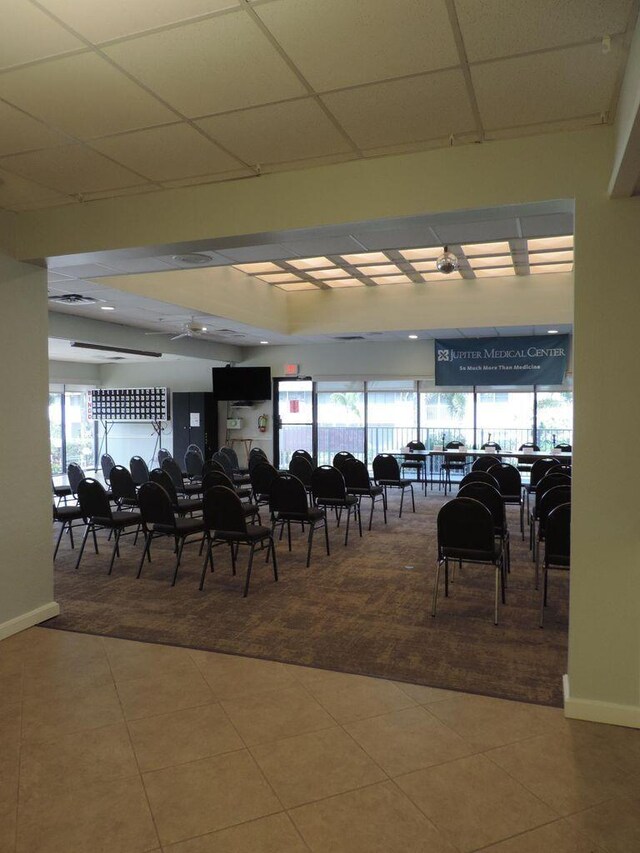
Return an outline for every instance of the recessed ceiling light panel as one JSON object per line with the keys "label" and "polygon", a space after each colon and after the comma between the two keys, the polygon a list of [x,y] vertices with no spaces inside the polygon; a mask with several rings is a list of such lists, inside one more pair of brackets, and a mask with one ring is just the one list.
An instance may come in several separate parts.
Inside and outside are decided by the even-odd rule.
{"label": "recessed ceiling light panel", "polygon": [[441,247],[433,247],[401,250],[400,253],[405,259],[410,261],[419,260],[436,259],[441,253]]}
{"label": "recessed ceiling light panel", "polygon": [[379,265],[358,267],[358,272],[365,276],[398,274],[402,271],[394,264],[381,264]]}
{"label": "recessed ceiling light panel", "polygon": [[335,264],[326,257],[320,256],[322,257],[316,257],[300,259],[293,259],[286,261],[289,265],[301,270],[326,268],[335,266]]}
{"label": "recessed ceiling light panel", "polygon": [[528,247],[529,251],[544,250],[553,250],[573,248],[574,242],[573,235],[567,235],[563,236],[528,239]]}
{"label": "recessed ceiling light panel", "polygon": [[508,241],[501,241],[499,242],[478,243],[470,244],[466,244],[461,247],[467,257],[489,255],[501,255],[510,253],[510,246]]}
{"label": "recessed ceiling light panel", "polygon": [[272,272],[284,272],[283,268],[271,262],[261,262],[259,263],[253,263],[234,265],[234,268],[242,272],[252,275],[257,275]]}
{"label": "recessed ceiling light panel", "polygon": [[382,252],[369,252],[367,253],[362,253],[343,255],[341,256],[346,263],[353,265],[364,264],[387,263],[389,262],[389,258]]}

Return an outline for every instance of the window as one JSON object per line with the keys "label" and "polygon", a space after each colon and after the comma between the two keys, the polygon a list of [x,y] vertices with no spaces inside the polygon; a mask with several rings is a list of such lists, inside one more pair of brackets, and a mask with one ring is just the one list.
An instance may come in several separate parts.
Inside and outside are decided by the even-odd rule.
{"label": "window", "polygon": [[474,440],[474,396],[472,391],[463,388],[453,391],[420,390],[420,410],[421,438],[427,449],[432,449],[436,445],[446,444],[452,441],[462,441],[468,446],[473,446]]}
{"label": "window", "polygon": [[62,392],[49,392],[49,422],[50,444],[50,453],[51,469],[52,475],[59,475],[63,473],[63,443],[62,402],[63,396]]}
{"label": "window", "polygon": [[95,439],[96,431],[94,422],[88,419],[88,389],[71,388],[63,386],[52,386],[49,395],[49,419],[51,467],[53,475],[65,474],[69,462],[76,462],[83,468],[89,470],[94,469],[96,456]]}
{"label": "window", "polygon": [[405,446],[418,438],[417,423],[417,402],[416,383],[411,380],[394,380],[390,381],[367,381],[367,450],[369,463],[379,453],[391,452]]}
{"label": "window", "polygon": [[488,442],[496,442],[504,450],[515,451],[523,444],[534,442],[534,395],[532,391],[503,392],[483,391],[476,394],[476,439],[478,448]]}
{"label": "window", "polygon": [[573,410],[573,395],[571,391],[538,391],[537,396],[537,426],[538,444],[543,451],[551,450],[557,443],[565,443],[572,444]]}
{"label": "window", "polygon": [[332,463],[335,453],[346,450],[364,462],[364,382],[338,381],[336,382],[317,382],[317,460],[319,465]]}

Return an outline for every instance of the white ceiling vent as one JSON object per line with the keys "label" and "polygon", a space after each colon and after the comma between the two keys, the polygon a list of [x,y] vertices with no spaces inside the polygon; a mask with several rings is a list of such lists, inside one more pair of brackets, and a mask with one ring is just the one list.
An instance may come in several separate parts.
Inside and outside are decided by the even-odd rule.
{"label": "white ceiling vent", "polygon": [[172,255],[172,259],[176,262],[184,265],[193,266],[200,266],[212,263],[212,259],[209,255],[202,253],[185,253],[183,254]]}

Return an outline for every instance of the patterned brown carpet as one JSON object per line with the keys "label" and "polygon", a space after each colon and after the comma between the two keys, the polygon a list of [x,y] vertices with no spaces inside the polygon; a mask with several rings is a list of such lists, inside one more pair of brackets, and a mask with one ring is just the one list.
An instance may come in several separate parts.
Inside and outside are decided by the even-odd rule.
{"label": "patterned brown carpet", "polygon": [[232,578],[227,548],[215,548],[216,571],[208,576],[203,593],[197,590],[201,566],[197,545],[188,546],[175,589],[170,587],[173,559],[170,543],[158,542],[140,580],[135,578],[141,546],[127,536],[111,577],[106,574],[111,547],[105,543],[97,556],[88,546],[78,573],[74,571],[75,556],[65,536],[56,562],[55,593],[63,613],[45,624],[49,627],[245,655],[550,705],[562,704],[562,675],[566,671],[568,575],[553,572],[544,629],[538,628],[538,594],[533,587],[533,567],[526,543],[520,541],[516,511],[509,514],[512,537],[512,572],[498,628],[493,625],[493,570],[489,567],[464,565],[447,600],[441,595],[436,619],[429,614],[435,573],[435,518],[443,499],[436,493],[425,498],[416,490],[416,515],[405,509],[402,520],[397,518],[398,496],[390,499],[389,524],[385,527],[377,510],[372,532],[351,535],[347,549],[343,545],[343,530],[330,523],[331,557],[326,556],[321,530],[317,533],[310,570],[305,567],[306,539],[296,530],[290,555],[285,539],[278,544],[280,579],[278,584],[260,554],[255,563],[248,599],[241,596],[247,553],[240,552],[238,576]]}

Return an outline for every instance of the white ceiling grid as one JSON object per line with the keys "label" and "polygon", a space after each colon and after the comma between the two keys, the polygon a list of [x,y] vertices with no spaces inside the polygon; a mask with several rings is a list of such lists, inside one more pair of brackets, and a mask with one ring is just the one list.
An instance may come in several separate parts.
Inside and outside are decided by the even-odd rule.
{"label": "white ceiling grid", "polygon": [[[0,208],[17,211],[179,186],[248,177],[264,172],[449,144],[453,133],[454,144],[612,122],[629,40],[637,16],[638,0],[422,0],[141,0],[112,3],[94,0],[4,0],[0,47]],[[610,36],[612,49],[603,52],[602,37]]]}

